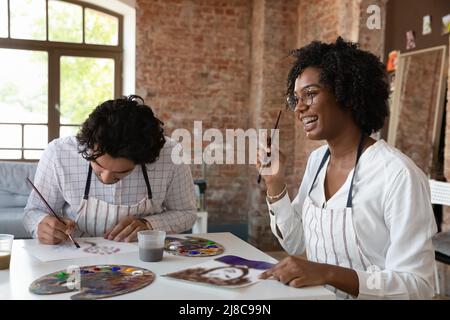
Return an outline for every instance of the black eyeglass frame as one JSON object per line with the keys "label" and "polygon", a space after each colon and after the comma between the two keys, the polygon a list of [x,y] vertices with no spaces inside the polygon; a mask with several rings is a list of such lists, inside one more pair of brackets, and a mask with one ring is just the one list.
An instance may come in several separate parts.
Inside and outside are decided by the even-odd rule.
{"label": "black eyeglass frame", "polygon": [[308,107],[312,105],[314,103],[314,99],[315,95],[312,92],[313,88],[308,88],[305,90],[305,94],[299,97],[297,96],[293,93],[287,96],[286,99],[286,103],[287,109],[293,112],[294,112],[300,100],[301,100],[304,105]]}

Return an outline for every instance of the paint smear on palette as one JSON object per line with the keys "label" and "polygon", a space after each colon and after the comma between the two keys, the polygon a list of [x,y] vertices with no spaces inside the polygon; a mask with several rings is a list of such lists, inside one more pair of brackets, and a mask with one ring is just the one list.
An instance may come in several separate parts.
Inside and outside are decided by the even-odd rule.
{"label": "paint smear on palette", "polygon": [[78,269],[72,270],[61,270],[44,276],[34,281],[29,288],[30,292],[39,295],[47,295],[73,292],[80,291],[70,297],[74,300],[90,300],[99,299],[116,296],[132,292],[147,286],[151,284],[155,279],[155,275],[152,271],[138,267],[123,265],[95,265],[93,266],[83,266]]}
{"label": "paint smear on palette", "polygon": [[184,238],[166,237],[165,242],[165,248],[166,252],[176,255],[192,257],[202,257],[219,255],[224,252],[224,247],[220,244],[214,241],[197,237],[187,236]]}

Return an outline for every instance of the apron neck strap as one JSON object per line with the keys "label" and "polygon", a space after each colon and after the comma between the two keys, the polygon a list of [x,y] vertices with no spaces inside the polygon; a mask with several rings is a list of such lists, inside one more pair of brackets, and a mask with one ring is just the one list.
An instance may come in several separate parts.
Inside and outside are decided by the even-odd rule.
{"label": "apron neck strap", "polygon": [[84,194],[83,199],[87,200],[89,195],[91,181],[92,171],[92,167],[89,162],[88,176],[86,182]]}
{"label": "apron neck strap", "polygon": [[[352,195],[353,183],[355,175],[357,165],[363,149],[364,141],[365,134],[363,133],[362,132],[358,147],[354,170],[351,181],[349,192],[348,194],[346,207],[351,209],[352,205]],[[308,195],[309,196],[313,188],[315,182],[321,170],[325,164],[327,160],[330,155],[330,151],[328,147],[322,159],[318,169],[309,190]]]}
{"label": "apron neck strap", "polygon": [[365,135],[366,134],[362,133],[358,147],[357,155],[355,163],[354,171],[352,177],[350,185],[349,193],[348,194],[347,203],[346,207],[348,208],[352,208],[352,195],[353,183],[355,175],[358,162],[361,156],[364,144],[364,139]]}
{"label": "apron neck strap", "polygon": [[313,188],[315,181],[316,181],[319,174],[325,163],[330,155],[330,153],[329,149],[327,149],[322,159],[318,169],[316,173],[313,181],[311,185],[309,190],[308,195],[309,196]]}
{"label": "apron neck strap", "polygon": [[[88,176],[87,177],[83,199],[87,200],[89,196],[90,187],[91,183],[92,171],[92,167],[89,162]],[[141,165],[142,171],[146,185],[149,199],[152,199],[152,191],[150,185],[146,168],[145,164],[143,164]]]}
{"label": "apron neck strap", "polygon": [[149,199],[152,199],[152,192],[151,187],[150,185],[148,176],[147,171],[145,164],[143,164],[141,165],[142,171],[147,188],[148,196]]}

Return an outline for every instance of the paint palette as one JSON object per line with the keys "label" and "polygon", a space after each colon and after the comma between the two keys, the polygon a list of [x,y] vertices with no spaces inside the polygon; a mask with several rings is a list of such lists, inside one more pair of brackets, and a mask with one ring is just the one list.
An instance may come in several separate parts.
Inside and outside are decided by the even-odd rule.
{"label": "paint palette", "polygon": [[200,257],[213,256],[221,254],[224,252],[224,247],[220,244],[214,241],[197,237],[187,236],[184,238],[166,237],[165,242],[165,251],[172,254],[181,256],[196,257]]}
{"label": "paint palette", "polygon": [[84,266],[67,270],[58,271],[44,276],[34,281],[29,288],[30,292],[40,295],[46,295],[80,291],[70,298],[74,300],[89,300],[105,298],[124,294],[135,291],[151,284],[155,278],[155,274],[149,270],[137,267],[122,265],[96,265],[92,266]]}

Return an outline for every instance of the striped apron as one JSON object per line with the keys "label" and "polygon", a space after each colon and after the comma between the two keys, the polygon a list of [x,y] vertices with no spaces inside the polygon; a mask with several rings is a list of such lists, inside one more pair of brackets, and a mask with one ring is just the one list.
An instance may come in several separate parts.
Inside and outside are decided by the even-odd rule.
{"label": "striped apron", "polygon": [[[310,194],[312,190],[319,173],[323,167],[330,154],[328,149],[323,158],[310,188],[302,209],[302,219],[304,226],[304,231],[306,251],[308,260],[320,263],[331,264],[357,270],[362,270],[366,271],[372,264],[362,249],[354,226],[352,204],[352,190],[356,167],[362,152],[364,138],[362,137],[358,147],[357,157],[348,195],[346,207],[341,209],[328,209],[317,207],[310,198]],[[334,290],[338,298],[343,298],[347,299],[351,296],[331,286],[330,289]]]}
{"label": "striped apron", "polygon": [[89,165],[88,177],[86,182],[84,196],[77,211],[76,225],[78,229],[76,233],[78,237],[88,236],[89,237],[103,237],[106,232],[111,230],[120,220],[128,216],[132,216],[138,218],[159,212],[157,206],[154,206],[152,199],[152,193],[145,165],[143,163],[142,170],[147,188],[148,195],[136,204],[130,205],[119,205],[111,204],[93,197],[89,197],[89,193],[92,174],[92,167]]}

